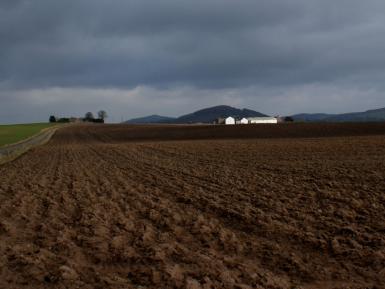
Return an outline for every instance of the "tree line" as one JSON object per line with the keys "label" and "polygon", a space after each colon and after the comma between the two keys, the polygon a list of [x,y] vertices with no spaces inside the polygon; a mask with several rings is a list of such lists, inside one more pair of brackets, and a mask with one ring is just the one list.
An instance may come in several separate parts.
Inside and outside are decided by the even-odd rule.
{"label": "tree line", "polygon": [[77,118],[73,117],[69,118],[67,117],[63,117],[59,118],[53,115],[52,114],[49,118],[49,122],[52,123],[56,123],[54,122],[60,123],[79,122],[79,121],[86,122],[100,123],[104,123],[106,118],[108,117],[107,112],[103,110],[100,110],[97,114],[98,118],[95,118],[93,112],[86,112],[83,118]]}

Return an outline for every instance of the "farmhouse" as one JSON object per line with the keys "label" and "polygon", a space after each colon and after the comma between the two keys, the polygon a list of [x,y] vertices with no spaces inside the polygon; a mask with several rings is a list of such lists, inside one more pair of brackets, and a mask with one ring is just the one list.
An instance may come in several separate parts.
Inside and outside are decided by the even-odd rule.
{"label": "farmhouse", "polygon": [[247,118],[240,118],[242,119],[237,119],[236,122],[236,124],[248,124],[249,122]]}
{"label": "farmhouse", "polygon": [[225,124],[228,125],[234,125],[235,123],[235,118],[230,116],[226,118],[225,119]]}
{"label": "farmhouse", "polygon": [[273,117],[249,117],[248,120],[250,124],[264,124],[268,123],[273,124],[277,124],[277,118]]}
{"label": "farmhouse", "polygon": [[267,123],[276,124],[278,123],[278,119],[274,117],[254,117],[244,118],[246,117],[241,118],[232,116],[229,116],[225,118],[218,118],[213,122],[216,124],[234,125],[235,124],[265,124]]}

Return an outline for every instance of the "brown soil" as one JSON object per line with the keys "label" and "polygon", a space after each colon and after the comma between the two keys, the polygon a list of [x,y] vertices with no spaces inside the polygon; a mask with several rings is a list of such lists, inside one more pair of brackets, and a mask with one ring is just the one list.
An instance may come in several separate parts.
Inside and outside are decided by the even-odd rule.
{"label": "brown soil", "polygon": [[141,126],[103,125],[75,126],[59,130],[48,144],[32,150],[16,160],[0,167],[0,288],[301,288],[385,288],[385,124],[335,125],[301,125],[228,127],[220,126]]}

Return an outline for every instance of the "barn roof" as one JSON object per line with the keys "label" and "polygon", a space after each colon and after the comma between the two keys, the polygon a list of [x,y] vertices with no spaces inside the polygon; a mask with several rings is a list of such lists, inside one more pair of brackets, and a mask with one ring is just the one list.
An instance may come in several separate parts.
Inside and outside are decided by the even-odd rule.
{"label": "barn roof", "polygon": [[249,117],[246,119],[251,120],[274,120],[277,118],[273,117]]}

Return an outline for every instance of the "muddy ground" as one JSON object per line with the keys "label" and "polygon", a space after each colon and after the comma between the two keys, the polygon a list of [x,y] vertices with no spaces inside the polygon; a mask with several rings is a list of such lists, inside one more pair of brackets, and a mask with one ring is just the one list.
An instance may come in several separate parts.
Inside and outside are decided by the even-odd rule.
{"label": "muddy ground", "polygon": [[291,288],[385,288],[385,124],[335,125],[300,125],[276,126],[214,127],[91,125],[60,129],[48,144],[32,150],[16,160],[0,167],[0,288]]}

